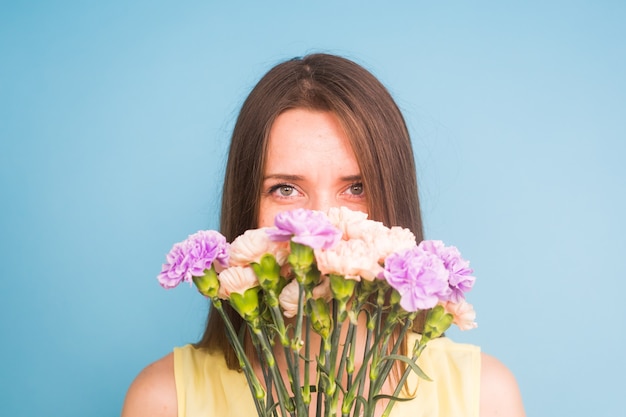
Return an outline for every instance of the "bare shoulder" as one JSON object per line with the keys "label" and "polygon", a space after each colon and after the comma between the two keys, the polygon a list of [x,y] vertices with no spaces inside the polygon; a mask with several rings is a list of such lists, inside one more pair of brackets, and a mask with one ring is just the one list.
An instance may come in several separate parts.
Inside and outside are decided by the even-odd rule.
{"label": "bare shoulder", "polygon": [[132,383],[127,393],[122,412],[122,417],[141,417],[145,416],[164,417],[176,417],[178,413],[177,408],[176,386],[175,383],[173,354],[171,353],[149,365],[143,369]]}
{"label": "bare shoulder", "polygon": [[525,415],[523,404],[519,388],[516,380],[513,374],[504,364],[494,357],[483,353],[481,355],[481,383],[480,406],[480,417],[506,416],[511,417],[524,417]]}

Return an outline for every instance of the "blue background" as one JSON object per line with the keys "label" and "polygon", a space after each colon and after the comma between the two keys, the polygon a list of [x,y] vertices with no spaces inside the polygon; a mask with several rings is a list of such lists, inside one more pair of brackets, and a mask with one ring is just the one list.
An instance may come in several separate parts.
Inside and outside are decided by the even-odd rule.
{"label": "blue background", "polygon": [[626,172],[626,5],[619,1],[528,1],[280,2],[112,1],[2,1],[0,8],[0,252],[3,266],[0,302],[0,415],[101,416],[118,414],[130,382],[145,365],[200,335],[208,306],[192,288],[161,289],[154,280],[171,245],[197,230],[217,226],[220,187],[230,132],[240,104],[260,76],[279,61],[317,50],[341,54],[365,65],[387,85],[404,112],[414,140],[427,235],[458,246],[474,267],[478,280],[470,301],[478,308],[478,330],[451,333],[456,340],[475,343],[507,364],[516,374],[529,416],[624,416],[624,331]]}

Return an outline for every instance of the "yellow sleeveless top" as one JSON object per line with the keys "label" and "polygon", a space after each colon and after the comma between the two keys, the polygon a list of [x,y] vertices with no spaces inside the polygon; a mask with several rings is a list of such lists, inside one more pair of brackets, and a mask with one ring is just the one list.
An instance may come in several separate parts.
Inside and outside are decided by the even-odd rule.
{"label": "yellow sleeveless top", "polygon": [[[433,381],[421,380],[412,372],[408,382],[411,389],[418,387],[416,397],[409,401],[396,403],[391,413],[391,417],[479,417],[480,365],[480,348],[473,345],[456,343],[446,338],[441,338],[430,341],[417,363]],[[220,353],[210,353],[203,349],[196,349],[191,344],[174,349],[174,365],[179,417],[229,417],[256,416],[256,410],[244,374],[227,368],[224,358]],[[412,345],[415,336],[410,336],[409,347]]]}

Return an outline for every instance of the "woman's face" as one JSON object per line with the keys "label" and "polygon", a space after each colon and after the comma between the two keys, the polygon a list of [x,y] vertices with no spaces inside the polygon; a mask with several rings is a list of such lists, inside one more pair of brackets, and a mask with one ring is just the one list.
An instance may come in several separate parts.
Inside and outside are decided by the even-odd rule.
{"label": "woman's face", "polygon": [[276,213],[297,208],[325,211],[332,207],[345,206],[353,210],[367,212],[367,199],[357,161],[339,121],[333,113],[300,109],[290,109],[278,116],[271,128],[263,178],[259,217],[259,227],[272,226]]}

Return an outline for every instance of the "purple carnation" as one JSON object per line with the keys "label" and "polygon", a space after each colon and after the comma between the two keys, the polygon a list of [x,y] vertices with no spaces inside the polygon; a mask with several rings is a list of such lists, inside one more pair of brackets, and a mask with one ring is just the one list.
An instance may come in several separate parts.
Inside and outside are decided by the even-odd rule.
{"label": "purple carnation", "polygon": [[332,224],[328,218],[323,212],[304,209],[297,209],[290,211],[282,212],[275,216],[275,224],[276,228],[268,229],[267,233],[272,241],[285,241],[292,240],[297,243],[308,246],[314,249],[328,249],[332,247],[341,239],[342,235],[341,231]]}
{"label": "purple carnation", "polygon": [[422,241],[419,245],[422,249],[437,256],[442,260],[445,267],[449,274],[448,283],[451,291],[449,301],[457,303],[465,299],[465,293],[473,287],[476,278],[472,276],[473,271],[469,266],[469,261],[462,258],[460,253],[456,247],[452,246],[445,246],[442,241],[434,240]]}
{"label": "purple carnation", "polygon": [[398,291],[401,297],[400,304],[404,310],[411,312],[434,307],[440,301],[446,300],[449,296],[448,273],[441,259],[435,255],[417,246],[402,252],[394,253],[385,259],[384,277],[389,285]]}
{"label": "purple carnation", "polygon": [[205,270],[210,269],[214,261],[218,261],[219,267],[228,267],[228,244],[224,236],[215,231],[200,231],[192,235],[185,240],[174,245],[166,257],[167,263],[163,264],[161,272],[158,276],[158,280],[161,286],[165,288],[173,288],[183,281],[192,283],[192,276],[204,276]]}

